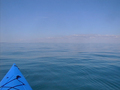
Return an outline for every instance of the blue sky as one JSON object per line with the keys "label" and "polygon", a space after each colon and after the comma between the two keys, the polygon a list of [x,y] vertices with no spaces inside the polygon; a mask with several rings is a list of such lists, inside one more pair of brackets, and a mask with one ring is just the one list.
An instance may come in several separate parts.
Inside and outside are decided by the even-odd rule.
{"label": "blue sky", "polygon": [[1,36],[1,42],[7,42],[32,41],[36,41],[42,38],[54,37],[62,37],[74,35],[88,35],[89,38],[89,35],[114,35],[119,36],[120,34],[120,0],[1,0],[1,32],[0,30]]}

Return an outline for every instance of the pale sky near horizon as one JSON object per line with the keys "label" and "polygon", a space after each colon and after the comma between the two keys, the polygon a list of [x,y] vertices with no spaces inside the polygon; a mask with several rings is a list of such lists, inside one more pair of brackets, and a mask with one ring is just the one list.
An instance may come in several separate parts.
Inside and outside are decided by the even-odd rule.
{"label": "pale sky near horizon", "polygon": [[39,38],[54,37],[59,37],[73,35],[84,35],[82,34],[88,35],[92,34],[91,35],[95,34],[100,35],[120,35],[120,0],[1,0],[1,28],[0,33],[1,33],[0,37],[0,41],[3,42],[9,42],[23,40],[23,41],[28,40],[38,40]]}

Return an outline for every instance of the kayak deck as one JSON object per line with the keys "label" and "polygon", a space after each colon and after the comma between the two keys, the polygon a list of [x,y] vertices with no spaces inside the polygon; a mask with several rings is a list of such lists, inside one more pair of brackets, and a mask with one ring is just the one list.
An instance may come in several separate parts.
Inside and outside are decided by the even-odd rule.
{"label": "kayak deck", "polygon": [[1,81],[0,84],[0,90],[32,90],[32,89],[22,74],[19,69],[16,65],[17,64],[13,64],[13,66],[11,68]]}

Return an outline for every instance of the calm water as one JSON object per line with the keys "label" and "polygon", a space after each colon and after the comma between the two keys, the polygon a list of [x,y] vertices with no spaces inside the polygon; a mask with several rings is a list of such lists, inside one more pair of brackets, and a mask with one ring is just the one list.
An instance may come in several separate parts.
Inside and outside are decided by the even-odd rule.
{"label": "calm water", "polygon": [[0,81],[11,67],[13,63],[16,63],[27,80],[33,89],[34,90],[120,90],[120,44],[48,44],[43,43],[31,44],[32,43],[24,44],[23,44],[2,43],[0,47]]}

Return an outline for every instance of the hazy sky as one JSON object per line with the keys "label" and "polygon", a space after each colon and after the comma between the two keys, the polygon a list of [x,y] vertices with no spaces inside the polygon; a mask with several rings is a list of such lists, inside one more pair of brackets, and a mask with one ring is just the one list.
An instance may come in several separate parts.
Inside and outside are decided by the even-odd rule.
{"label": "hazy sky", "polygon": [[120,33],[120,0],[1,0],[1,23],[0,38],[1,42],[24,41],[32,41],[36,40],[36,41],[42,38],[55,37],[62,37],[74,35],[88,35],[89,38],[89,35],[117,35],[114,37],[117,37]]}

